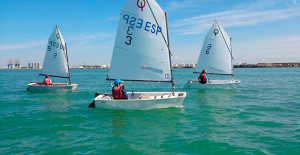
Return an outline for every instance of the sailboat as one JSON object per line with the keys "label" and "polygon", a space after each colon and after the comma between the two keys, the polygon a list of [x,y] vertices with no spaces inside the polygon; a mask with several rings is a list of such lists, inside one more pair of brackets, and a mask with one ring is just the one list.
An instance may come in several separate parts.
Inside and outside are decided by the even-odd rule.
{"label": "sailboat", "polygon": [[212,87],[222,87],[226,88],[231,87],[236,87],[236,83],[237,84],[241,82],[238,80],[234,80],[233,77],[233,62],[232,64],[233,59],[232,52],[231,39],[219,23],[215,19],[215,22],[210,30],[207,34],[204,41],[198,60],[197,66],[194,73],[199,74],[204,70],[207,70],[207,74],[215,75],[219,76],[220,75],[226,75],[232,77],[230,80],[208,80],[207,84],[202,84],[198,81],[188,80],[187,87],[192,87],[190,86],[196,85],[203,88]]}
{"label": "sailboat", "polygon": [[38,75],[43,76],[48,75],[49,77],[60,78],[65,78],[69,79],[69,83],[54,83],[50,85],[44,85],[43,83],[31,82],[28,84],[27,89],[29,91],[69,91],[74,90],[77,88],[78,84],[72,84],[71,81],[69,70],[68,58],[67,51],[67,47],[65,42],[57,26],[56,26],[49,39],[45,55],[42,69],[40,74]]}
{"label": "sailboat", "polygon": [[128,93],[129,99],[125,100],[121,100],[113,99],[112,94],[99,94],[94,100],[95,108],[117,109],[121,109],[144,110],[156,108],[181,107],[183,101],[186,96],[186,92],[175,92],[175,90],[171,66],[171,53],[169,43],[167,19],[167,15],[155,0],[127,0],[121,11],[117,33],[113,52],[111,62],[111,66],[107,76],[107,80],[121,79],[122,81],[143,82],[163,82],[172,83],[173,92],[134,92]]}

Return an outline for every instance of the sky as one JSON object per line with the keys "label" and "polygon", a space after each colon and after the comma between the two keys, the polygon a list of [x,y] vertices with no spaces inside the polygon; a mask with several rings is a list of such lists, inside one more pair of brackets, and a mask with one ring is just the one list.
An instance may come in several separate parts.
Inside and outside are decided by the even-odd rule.
{"label": "sky", "polygon": [[[300,2],[296,0],[194,0],[156,0],[162,9],[168,13],[170,44],[173,54],[172,63],[196,63],[201,50],[205,35],[206,35],[216,19],[232,39],[234,63],[261,63],[284,62],[300,62]],[[111,59],[118,23],[120,12],[126,0],[15,0],[0,0],[0,67],[6,67],[8,59],[17,59],[21,60],[21,65],[26,67],[28,62],[40,62],[42,65],[47,45],[47,41],[57,24],[68,46],[69,61],[71,66],[109,64]]]}

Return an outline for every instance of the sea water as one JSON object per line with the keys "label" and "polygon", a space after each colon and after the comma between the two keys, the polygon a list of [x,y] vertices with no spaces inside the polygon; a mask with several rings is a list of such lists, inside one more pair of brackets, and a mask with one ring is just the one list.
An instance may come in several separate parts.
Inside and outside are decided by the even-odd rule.
{"label": "sea water", "polygon": [[[240,68],[234,70],[236,79],[242,81],[236,89],[188,89],[184,87],[188,80],[196,80],[198,75],[192,73],[194,69],[174,69],[174,75],[176,91],[184,91],[188,93],[183,103],[183,108],[156,109],[143,111],[135,111],[92,109],[88,108],[88,104],[92,102],[95,92],[105,93],[112,91],[109,82],[105,80],[108,70],[71,70],[72,83],[79,83],[78,90],[70,92],[34,93],[26,91],[27,82],[42,81],[43,77],[38,76],[40,70],[0,70],[0,154],[67,154],[73,153],[80,154],[92,153],[111,154],[119,153],[124,154],[264,154],[300,154],[300,68]],[[171,83],[140,83],[124,82],[127,91],[171,91]],[[67,82],[67,79],[58,80],[51,78],[55,82]]]}

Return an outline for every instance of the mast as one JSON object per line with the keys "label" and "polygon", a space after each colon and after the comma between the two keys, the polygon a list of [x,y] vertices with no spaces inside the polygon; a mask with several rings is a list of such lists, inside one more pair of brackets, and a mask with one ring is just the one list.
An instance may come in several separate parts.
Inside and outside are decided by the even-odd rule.
{"label": "mast", "polygon": [[232,79],[234,75],[233,74],[233,61],[232,48],[232,38],[230,38],[230,42],[231,56],[231,65],[232,75]]}
{"label": "mast", "polygon": [[[171,55],[171,51],[169,50],[169,55],[170,69],[171,76],[172,90],[174,95],[175,90],[175,86],[173,78],[173,72],[172,74],[173,71],[172,66]],[[169,37],[168,22],[168,19],[167,12],[165,12],[166,25],[167,35],[167,40],[168,38],[167,42],[168,50],[169,48],[170,50]]]}
{"label": "mast", "polygon": [[70,73],[69,68],[68,57],[67,50],[67,46],[65,42],[66,55],[66,57],[68,68],[68,72],[69,80],[69,84],[71,84]]}

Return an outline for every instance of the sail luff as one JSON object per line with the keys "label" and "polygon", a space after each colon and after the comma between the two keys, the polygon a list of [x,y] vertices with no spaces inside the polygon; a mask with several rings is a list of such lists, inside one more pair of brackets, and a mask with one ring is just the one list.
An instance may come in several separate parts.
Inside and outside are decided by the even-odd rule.
{"label": "sail luff", "polygon": [[68,74],[69,80],[69,84],[71,84],[70,72],[68,59],[67,48],[67,44],[65,43],[66,57],[66,59],[68,67]]}
{"label": "sail luff", "polygon": [[224,36],[224,35],[221,28],[220,27],[219,23],[218,23],[216,19],[216,22],[218,26],[223,37],[224,41],[225,42],[231,57],[231,62],[230,60],[231,64],[231,74],[233,77],[233,63],[232,60],[233,62],[232,48],[231,37],[230,40],[230,50],[229,48]]}
{"label": "sail luff", "polygon": [[232,38],[230,38],[230,44],[231,54],[230,52],[231,56],[231,67],[232,77],[233,75],[233,59],[234,61],[233,57],[232,46]]}
{"label": "sail luff", "polygon": [[221,28],[220,27],[219,23],[216,21],[218,28],[219,28],[225,43],[229,53],[230,53],[232,59],[232,55],[231,50],[228,45],[226,41],[223,33]]}
{"label": "sail luff", "polygon": [[[163,33],[161,32],[159,33],[161,33],[165,43],[166,43],[167,46],[169,50],[169,52],[171,52],[169,44],[169,38],[167,42],[166,39]],[[159,26],[159,23],[158,23],[156,18],[149,3],[148,0],[146,0],[147,3],[149,7],[154,18],[157,25]],[[167,32],[168,34],[168,24],[166,27]],[[167,20],[166,18],[166,22],[167,24]]]}
{"label": "sail luff", "polygon": [[231,62],[230,60],[231,64],[231,74],[229,74],[233,76],[233,64],[232,60],[233,62],[232,50],[231,37],[230,40],[230,49],[226,41],[222,30],[217,20],[216,21],[216,22],[219,28],[225,43],[229,52],[231,57]]}

